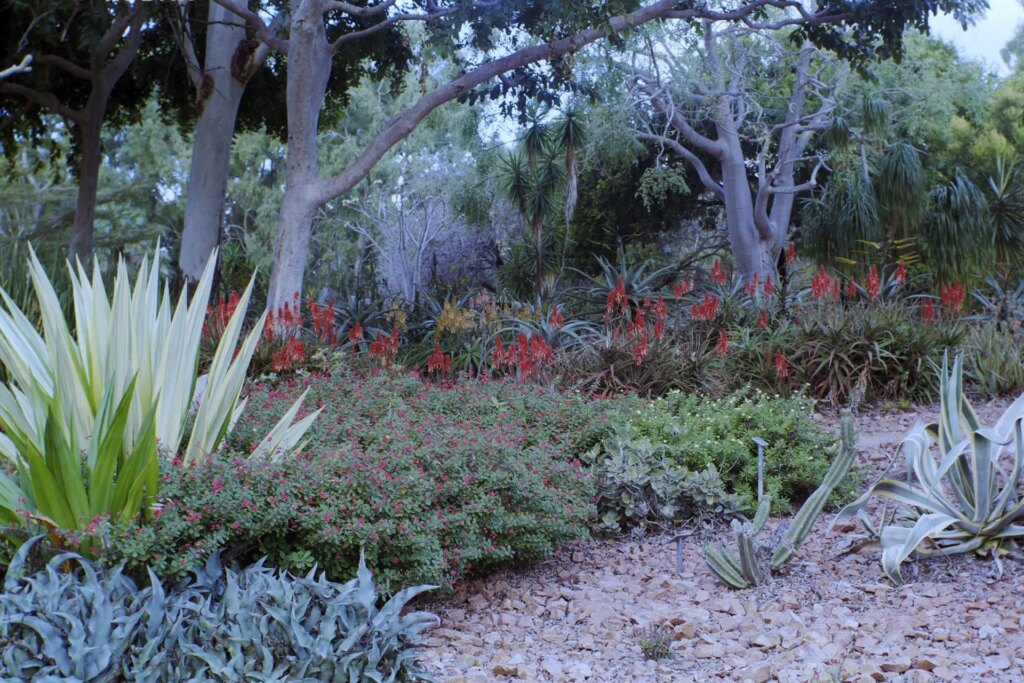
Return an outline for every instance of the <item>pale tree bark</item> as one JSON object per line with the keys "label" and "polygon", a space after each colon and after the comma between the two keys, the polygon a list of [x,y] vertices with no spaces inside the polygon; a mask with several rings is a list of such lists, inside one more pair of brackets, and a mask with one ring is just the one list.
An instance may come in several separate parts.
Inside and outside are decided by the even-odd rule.
{"label": "pale tree bark", "polygon": [[99,171],[102,155],[101,132],[111,93],[138,53],[146,14],[146,0],[138,0],[116,16],[91,52],[89,65],[77,64],[58,56],[45,54],[31,54],[31,63],[58,68],[89,86],[89,95],[84,106],[79,109],[71,108],[50,92],[41,92],[8,79],[0,81],[0,94],[16,95],[58,114],[72,129],[77,141],[79,154],[75,165],[78,184],[76,206],[69,247],[69,257],[72,262],[79,260],[86,262],[91,258],[95,241],[94,233]]}
{"label": "pale tree bark", "polygon": [[[333,52],[349,41],[362,39],[402,22],[428,22],[466,9],[466,3],[443,3],[438,0],[418,0],[400,4],[393,0],[358,5],[340,0],[292,0],[287,39],[276,34],[259,15],[239,0],[214,0],[246,21],[259,39],[288,56],[288,169],[267,304],[273,311],[292,299],[301,290],[314,215],[319,207],[352,190],[392,148],[410,134],[430,112],[481,85],[518,68],[538,62],[554,60],[615,33],[625,33],[634,28],[662,18],[689,21],[696,19],[741,22],[754,28],[764,24],[756,18],[769,7],[783,12],[771,27],[817,24],[842,20],[845,14],[810,11],[794,0],[751,0],[734,9],[713,10],[703,6],[678,10],[678,0],[656,0],[630,13],[603,20],[599,24],[560,39],[520,49],[473,67],[423,95],[418,101],[388,121],[346,170],[332,177],[320,177],[316,151],[316,136],[320,109],[323,105]],[[330,44],[322,27],[327,12],[342,12],[354,18],[380,17],[379,23],[343,35]],[[500,0],[476,0],[477,8],[495,7]]]}
{"label": "pale tree bark", "polygon": [[425,280],[425,261],[428,251],[441,235],[454,223],[449,210],[447,196],[442,193],[417,192],[402,184],[393,191],[380,189],[371,203],[362,195],[355,209],[360,216],[360,220],[348,222],[348,227],[372,246],[377,255],[379,264],[378,271],[387,289],[394,295],[407,302],[414,302]]}
{"label": "pale tree bark", "polygon": [[31,70],[32,55],[25,55],[20,62],[4,69],[0,70],[0,80],[19,74],[30,72]]}
{"label": "pale tree bark", "polygon": [[213,250],[220,244],[231,151],[239,106],[249,80],[264,62],[270,51],[268,44],[247,39],[245,21],[218,3],[210,2],[204,58],[200,65],[190,26],[191,21],[187,14],[188,4],[181,7],[175,33],[195,90],[198,115],[195,128],[179,261],[179,268],[183,276],[192,281],[199,279]]}
{"label": "pale tree bark", "polygon": [[[636,132],[639,138],[671,150],[694,168],[706,189],[717,195],[724,204],[726,225],[735,266],[743,282],[775,274],[779,253],[785,246],[796,195],[814,189],[822,158],[805,156],[815,131],[821,129],[835,110],[833,87],[820,81],[813,65],[816,50],[806,43],[793,55],[787,55],[777,41],[775,59],[790,59],[795,76],[782,121],[769,127],[761,123],[755,95],[747,91],[750,65],[740,40],[775,40],[758,29],[719,26],[713,22],[704,22],[703,46],[696,63],[687,64],[675,52],[683,49],[670,41],[661,41],[623,69],[629,75],[639,108],[656,114],[652,117],[641,112],[639,119],[647,123]],[[817,161],[809,181],[797,184],[795,180],[799,164]],[[818,106],[808,113],[809,101],[816,99]],[[745,149],[757,148],[756,157],[749,157]],[[713,135],[697,132],[711,128]]]}

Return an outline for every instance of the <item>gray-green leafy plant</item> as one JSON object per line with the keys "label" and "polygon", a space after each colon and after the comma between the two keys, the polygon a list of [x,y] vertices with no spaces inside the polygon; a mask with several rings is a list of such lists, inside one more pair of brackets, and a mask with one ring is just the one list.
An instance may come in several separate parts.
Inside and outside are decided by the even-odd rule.
{"label": "gray-green leafy plant", "polygon": [[[998,561],[999,556],[1017,547],[1024,534],[1024,494],[1020,482],[1024,464],[1024,395],[1017,399],[991,428],[983,426],[963,392],[962,373],[962,356],[957,354],[950,369],[946,358],[943,363],[940,387],[941,406],[938,422],[927,425],[917,422],[900,445],[908,466],[907,482],[882,479],[839,513],[837,520],[857,513],[875,495],[892,499],[900,506],[899,513],[881,532],[883,570],[895,584],[903,583],[900,565],[910,556],[948,555],[967,552],[988,553]],[[938,459],[933,454],[932,445],[937,446]]]}
{"label": "gray-green leafy plant", "polygon": [[23,544],[10,565],[0,599],[0,680],[74,680],[90,683],[114,681],[350,681],[431,680],[417,668],[415,647],[423,630],[437,621],[433,615],[421,612],[400,613],[410,600],[432,586],[421,586],[401,591],[380,607],[371,576],[362,559],[355,579],[341,585],[311,571],[303,578],[257,564],[240,571],[224,568],[215,554],[194,577],[166,591],[151,572],[149,587],[139,587],[118,568],[103,569],[72,553],[56,554],[39,573],[26,574],[27,560],[39,537]]}
{"label": "gray-green leafy plant", "polygon": [[[841,422],[841,444],[837,455],[820,485],[799,510],[780,541],[775,545],[769,564],[769,571],[777,571],[791,560],[808,536],[815,521],[820,515],[829,496],[848,474],[856,455],[856,443],[851,412],[844,410]],[[736,535],[737,553],[718,547],[704,547],[704,563],[715,577],[732,588],[742,589],[761,584],[767,575],[760,563],[759,556],[760,545],[756,539],[764,527],[770,512],[771,496],[768,494],[761,498],[752,521],[733,520],[732,525]]]}

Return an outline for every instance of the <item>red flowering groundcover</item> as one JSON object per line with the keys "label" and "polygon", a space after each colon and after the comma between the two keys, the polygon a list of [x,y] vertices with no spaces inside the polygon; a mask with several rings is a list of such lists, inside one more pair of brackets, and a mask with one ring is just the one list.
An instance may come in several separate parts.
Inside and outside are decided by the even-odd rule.
{"label": "red flowering groundcover", "polygon": [[[593,480],[576,456],[595,442],[607,420],[608,403],[591,402],[521,383],[467,380],[440,385],[407,375],[358,375],[339,368],[334,374],[305,377],[281,386],[258,388],[251,393],[246,414],[229,437],[231,452],[201,468],[185,469],[168,464],[162,486],[163,510],[150,522],[112,530],[112,559],[125,559],[137,569],[147,563],[165,578],[181,577],[219,547],[229,556],[249,560],[269,554],[273,562],[301,571],[315,564],[337,580],[351,577],[363,545],[377,583],[385,590],[426,582],[449,586],[473,570],[549,555],[565,542],[585,536],[592,515]],[[259,463],[245,458],[257,436],[264,433],[296,395],[308,387],[307,407],[327,406],[313,428],[304,456],[277,463]]]}

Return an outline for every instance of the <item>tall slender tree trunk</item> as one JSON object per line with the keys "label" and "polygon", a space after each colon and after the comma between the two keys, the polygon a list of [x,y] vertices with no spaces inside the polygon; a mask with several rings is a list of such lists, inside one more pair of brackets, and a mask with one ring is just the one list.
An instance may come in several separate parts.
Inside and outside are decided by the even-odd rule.
{"label": "tall slender tree trunk", "polygon": [[232,68],[234,59],[246,37],[244,21],[215,2],[210,2],[207,41],[201,87],[197,96],[198,118],[195,130],[179,260],[179,268],[184,276],[193,281],[199,279],[214,248],[220,243],[231,150],[237,114],[249,73]]}
{"label": "tall slender tree trunk", "polygon": [[323,9],[319,0],[293,0],[293,17],[289,44],[287,84],[288,145],[285,193],[281,209],[279,230],[274,247],[274,265],[268,292],[268,306],[272,311],[280,308],[301,291],[313,222],[319,203],[316,193],[319,181],[317,139],[319,115],[324,103],[331,66],[331,52],[326,37],[322,15]]}
{"label": "tall slender tree trunk", "polygon": [[77,179],[78,183],[76,205],[70,241],[69,258],[72,263],[79,261],[87,265],[92,256],[94,248],[94,225],[96,210],[99,172],[102,154],[101,145],[102,122],[106,106],[106,96],[102,97],[102,101],[94,101],[95,94],[90,99],[84,112],[83,120],[77,123],[80,152],[80,156],[77,168]]}

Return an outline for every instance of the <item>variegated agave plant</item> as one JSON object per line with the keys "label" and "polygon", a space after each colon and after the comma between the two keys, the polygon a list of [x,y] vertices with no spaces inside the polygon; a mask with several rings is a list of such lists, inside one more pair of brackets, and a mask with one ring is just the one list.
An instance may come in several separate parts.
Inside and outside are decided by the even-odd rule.
{"label": "variegated agave plant", "polygon": [[398,680],[432,680],[418,668],[416,654],[422,631],[437,622],[435,615],[422,612],[401,613],[411,599],[433,586],[421,586],[401,591],[380,607],[371,576],[361,558],[357,578],[341,585],[312,572],[301,578],[257,564],[240,571],[222,567],[215,554],[194,577],[166,591],[151,573],[149,587],[139,587],[118,569],[103,569],[72,553],[57,554],[40,572],[26,576],[26,558],[39,537],[24,544],[10,565],[0,598],[0,681],[79,681],[86,683],[129,681],[172,683],[198,681],[390,682]]}
{"label": "variegated agave plant", "polygon": [[[214,274],[216,255],[212,256],[190,299],[184,292],[174,306],[166,284],[160,281],[159,255],[151,266],[144,258],[133,285],[126,264],[119,262],[111,297],[95,264],[91,278],[80,264],[71,274],[75,325],[69,327],[47,273],[32,252],[29,269],[38,301],[42,333],[1,288],[4,307],[0,307],[0,360],[8,372],[8,385],[0,385],[0,452],[19,470],[16,480],[0,473],[0,522],[17,523],[26,514],[50,526],[78,530],[96,515],[133,516],[153,501],[158,483],[158,447],[176,454],[187,437],[182,453],[185,464],[200,463],[216,450],[245,404],[238,399],[263,325],[262,318],[239,345],[244,317],[253,287],[251,280],[225,330],[210,366],[191,432],[185,433],[197,381],[200,341]],[[255,457],[270,457],[295,446],[316,414],[292,424],[299,405],[294,405],[254,452]]]}
{"label": "variegated agave plant", "polygon": [[881,536],[883,570],[895,584],[903,583],[899,566],[910,556],[946,555],[969,552],[990,553],[997,562],[1001,554],[1015,548],[1024,535],[1024,492],[1021,488],[1021,475],[1024,470],[1024,395],[1017,399],[991,428],[983,426],[963,392],[962,375],[962,358],[958,353],[949,369],[948,359],[944,360],[940,381],[941,403],[939,421],[929,425],[915,424],[900,446],[907,463],[907,482],[883,479],[839,513],[836,520],[856,514],[873,495],[893,499],[901,507],[894,523],[883,528]]}

